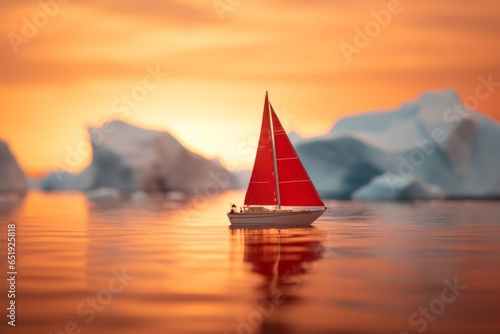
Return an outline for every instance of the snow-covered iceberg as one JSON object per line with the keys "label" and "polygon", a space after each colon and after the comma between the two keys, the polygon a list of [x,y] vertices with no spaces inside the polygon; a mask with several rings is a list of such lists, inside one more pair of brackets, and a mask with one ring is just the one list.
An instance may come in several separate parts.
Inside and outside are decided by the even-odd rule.
{"label": "snow-covered iceberg", "polygon": [[129,193],[139,190],[151,192],[179,192],[187,194],[210,195],[231,187],[232,182],[230,173],[216,160],[209,160],[185,148],[180,142],[167,132],[142,129],[121,121],[113,121],[105,124],[100,128],[89,128],[89,134],[100,133],[100,136],[90,136],[92,143],[92,162],[82,173],[75,175],[60,171],[56,171],[45,178],[42,183],[42,189],[49,190],[89,190],[103,188],[110,188]]}
{"label": "snow-covered iceberg", "polygon": [[455,91],[440,92],[423,94],[416,102],[404,104],[397,110],[381,112],[375,112],[342,119],[327,134],[298,142],[296,148],[319,192],[326,198],[372,200],[424,199],[437,198],[500,198],[500,126],[492,120],[464,106]]}
{"label": "snow-covered iceberg", "polygon": [[16,159],[10,150],[6,142],[0,140],[0,193],[13,192],[23,192],[27,190],[27,181],[24,173],[18,163]]}

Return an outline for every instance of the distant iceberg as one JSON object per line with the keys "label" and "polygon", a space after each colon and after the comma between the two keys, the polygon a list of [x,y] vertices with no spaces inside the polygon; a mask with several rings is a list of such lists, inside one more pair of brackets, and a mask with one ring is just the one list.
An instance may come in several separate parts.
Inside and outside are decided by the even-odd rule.
{"label": "distant iceberg", "polygon": [[16,159],[10,150],[6,142],[0,140],[0,193],[21,193],[27,191],[27,181],[25,175],[23,171],[19,165]]}
{"label": "distant iceberg", "polygon": [[298,142],[296,148],[304,164],[320,193],[326,198],[372,200],[430,199],[437,198],[500,198],[500,126],[492,120],[464,106],[454,91],[423,94],[416,102],[405,104],[396,110],[370,113],[342,119],[327,134]]}
{"label": "distant iceberg", "polygon": [[167,132],[149,130],[136,127],[121,121],[113,121],[105,124],[99,129],[90,128],[89,133],[104,133],[98,138],[92,138],[92,162],[82,173],[75,175],[60,171],[54,172],[49,175],[43,180],[41,185],[43,190],[77,190],[114,189],[127,193],[132,193],[139,190],[150,192],[178,192],[187,194],[208,195],[225,190],[232,186],[232,178],[229,172],[216,160],[209,160],[188,150],[177,140]]}
{"label": "distant iceberg", "polygon": [[[454,198],[500,198],[500,151],[497,146],[500,142],[500,126],[494,121],[464,106],[455,91],[424,93],[416,102],[404,104],[397,110],[370,113],[341,119],[327,134],[306,139],[295,133],[290,134],[295,147],[318,190],[324,198],[366,200],[400,200]],[[160,192],[175,194],[199,195],[210,194],[234,187],[247,188],[250,171],[240,171],[231,175],[217,160],[208,160],[188,150],[168,133],[142,129],[120,121],[112,121],[97,129],[90,128],[89,132],[102,132],[106,129],[111,131],[92,143],[92,162],[82,173],[75,175],[60,171],[48,175],[40,184],[44,190],[77,190],[116,189],[123,193]],[[0,186],[3,177],[0,163]]]}

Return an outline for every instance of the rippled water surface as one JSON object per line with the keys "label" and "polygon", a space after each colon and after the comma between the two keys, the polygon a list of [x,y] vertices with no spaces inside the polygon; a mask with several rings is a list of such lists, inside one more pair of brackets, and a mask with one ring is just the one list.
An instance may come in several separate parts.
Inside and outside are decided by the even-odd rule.
{"label": "rippled water surface", "polygon": [[0,203],[1,252],[0,273],[6,278],[6,242],[7,224],[16,223],[17,241],[16,328],[7,326],[7,285],[2,278],[0,299],[2,314],[1,332],[24,333],[221,333],[312,333],[500,333],[500,202],[460,201],[397,203],[328,202],[331,209],[310,228],[254,230],[230,229],[225,213],[229,203],[243,198],[243,192],[233,192],[187,204],[156,201],[89,202],[82,194],[53,194],[31,193],[23,201]]}

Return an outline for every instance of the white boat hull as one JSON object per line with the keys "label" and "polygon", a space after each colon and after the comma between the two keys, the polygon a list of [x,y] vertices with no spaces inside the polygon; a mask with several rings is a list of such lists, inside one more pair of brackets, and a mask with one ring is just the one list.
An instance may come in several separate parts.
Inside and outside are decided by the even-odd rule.
{"label": "white boat hull", "polygon": [[324,213],[326,209],[321,209],[319,210],[289,211],[254,212],[232,213],[227,214],[231,223],[231,227],[301,227],[310,225]]}

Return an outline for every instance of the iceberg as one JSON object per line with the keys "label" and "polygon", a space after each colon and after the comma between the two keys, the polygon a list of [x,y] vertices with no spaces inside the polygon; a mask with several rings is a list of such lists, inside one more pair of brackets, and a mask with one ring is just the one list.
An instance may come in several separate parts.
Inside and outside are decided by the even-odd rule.
{"label": "iceberg", "polygon": [[[121,197],[121,193],[119,190],[112,188],[107,188],[104,187],[100,188],[91,190],[86,193],[88,199],[92,201],[108,201],[119,200]],[[136,192],[132,193],[135,194]]]}
{"label": "iceberg", "polygon": [[247,189],[248,186],[250,181],[252,170],[250,170],[245,169],[245,170],[232,171],[232,176],[234,181],[233,184],[234,188],[239,189]]}
{"label": "iceberg", "polygon": [[445,198],[444,192],[438,187],[427,184],[417,177],[412,177],[405,179],[400,183],[396,184],[394,188],[388,187],[387,174],[374,177],[367,185],[356,190],[352,195],[352,199],[357,200],[369,200],[373,201],[378,200],[405,200],[422,199],[420,200],[430,199]]}
{"label": "iceberg", "polygon": [[26,191],[28,186],[26,178],[24,173],[10,149],[7,143],[1,140],[0,141],[0,193],[22,193]]}
{"label": "iceberg", "polygon": [[92,189],[93,177],[93,168],[90,166],[80,173],[78,174],[73,174],[62,170],[48,174],[39,184],[39,187],[43,190],[47,191],[60,190],[87,190]]}
{"label": "iceberg", "polygon": [[494,121],[464,106],[455,91],[424,93],[416,102],[406,103],[396,110],[369,113],[342,119],[326,134],[297,142],[296,149],[318,190],[324,198],[371,200],[395,200],[449,198],[500,198],[500,150],[496,146],[500,141],[500,126]]}
{"label": "iceberg", "polygon": [[[231,187],[232,183],[232,178],[229,172],[216,160],[209,160],[185,148],[180,142],[167,132],[143,129],[118,120],[105,123],[99,128],[88,128],[92,146],[92,162],[82,173],[75,175],[60,171],[48,175],[42,182],[42,190],[82,190],[113,189],[126,193],[133,193],[137,191],[156,192],[178,192],[190,195],[194,193],[210,194],[222,191]],[[96,137],[95,133],[102,134]],[[95,194],[100,195],[100,191]]]}

